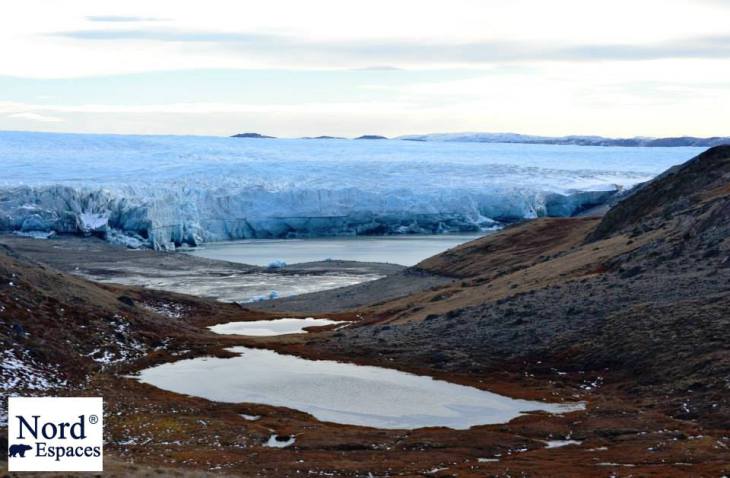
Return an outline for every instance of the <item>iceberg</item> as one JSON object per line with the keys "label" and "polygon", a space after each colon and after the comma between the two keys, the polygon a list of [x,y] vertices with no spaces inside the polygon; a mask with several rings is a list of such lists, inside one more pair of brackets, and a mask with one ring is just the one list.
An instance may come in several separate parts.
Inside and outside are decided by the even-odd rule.
{"label": "iceberg", "polygon": [[0,231],[38,234],[43,233],[94,235],[125,246],[172,250],[182,245],[195,246],[205,242],[257,238],[285,238],[321,236],[461,232],[485,230],[523,219],[544,216],[570,216],[605,202],[619,191],[650,179],[663,170],[697,154],[699,148],[620,148],[514,144],[434,143],[400,141],[348,141],[222,138],[214,137],[97,135],[13,132],[0,132],[0,157],[4,170],[0,180]]}

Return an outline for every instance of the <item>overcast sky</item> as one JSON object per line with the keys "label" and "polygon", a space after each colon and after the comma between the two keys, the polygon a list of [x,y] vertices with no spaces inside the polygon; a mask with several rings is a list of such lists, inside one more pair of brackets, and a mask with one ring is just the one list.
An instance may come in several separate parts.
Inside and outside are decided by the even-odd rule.
{"label": "overcast sky", "polygon": [[447,0],[370,0],[366,2],[335,0],[273,0],[250,2],[239,0],[63,0],[7,0],[0,15],[0,129],[83,132],[228,135],[249,130],[278,136],[386,134],[471,131],[516,132],[547,135],[594,134],[613,136],[730,135],[730,0]]}

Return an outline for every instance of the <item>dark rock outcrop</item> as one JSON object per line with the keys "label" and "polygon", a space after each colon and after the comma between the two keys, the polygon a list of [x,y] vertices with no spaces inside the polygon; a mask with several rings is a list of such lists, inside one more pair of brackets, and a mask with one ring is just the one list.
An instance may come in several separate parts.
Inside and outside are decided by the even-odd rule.
{"label": "dark rock outcrop", "polygon": [[359,140],[387,140],[388,138],[383,136],[375,135],[363,135],[354,139]]}
{"label": "dark rock outcrop", "polygon": [[730,146],[719,146],[710,149],[693,159],[681,165],[675,166],[653,180],[641,186],[634,192],[614,206],[605,216],[594,232],[590,234],[589,240],[593,241],[605,238],[628,229],[642,225],[646,228],[650,224],[662,223],[682,211],[688,213],[687,209],[702,202],[709,195],[723,195],[730,192]]}
{"label": "dark rock outcrop", "polygon": [[231,136],[233,138],[238,138],[259,139],[275,139],[275,137],[271,136],[264,135],[257,133],[242,133]]}

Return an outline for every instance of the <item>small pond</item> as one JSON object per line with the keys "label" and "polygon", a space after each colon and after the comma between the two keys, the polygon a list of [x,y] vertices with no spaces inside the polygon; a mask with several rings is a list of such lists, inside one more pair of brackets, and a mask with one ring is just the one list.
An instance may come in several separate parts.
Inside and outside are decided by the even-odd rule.
{"label": "small pond", "polygon": [[338,423],[392,429],[410,429],[435,426],[465,429],[475,425],[504,423],[526,412],[539,410],[551,413],[562,413],[582,409],[583,403],[559,404],[514,399],[474,388],[390,369],[329,361],[309,360],[268,350],[234,346],[230,350],[241,355],[233,358],[197,358],[165,364],[144,370],[139,374],[139,380],[166,390],[222,402],[264,404],[291,408],[309,413],[319,420]]}
{"label": "small pond", "polygon": [[[274,336],[298,333],[306,333],[305,328],[317,326],[324,326],[338,323],[339,322],[327,319],[317,319],[309,317],[304,319],[294,318],[285,318],[273,320],[265,320],[241,322],[234,322],[216,325],[208,328],[216,334],[233,335],[256,336]],[[340,322],[344,325],[348,324],[345,322]]]}

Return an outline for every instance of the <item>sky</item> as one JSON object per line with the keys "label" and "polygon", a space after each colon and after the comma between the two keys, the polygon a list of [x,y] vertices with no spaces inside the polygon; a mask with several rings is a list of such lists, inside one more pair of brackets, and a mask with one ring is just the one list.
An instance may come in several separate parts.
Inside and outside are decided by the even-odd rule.
{"label": "sky", "polygon": [[250,131],[282,137],[377,134],[392,136],[417,133],[479,131],[550,135],[595,134],[614,137],[695,135],[700,136],[730,135],[730,0],[371,0],[364,2],[337,0],[209,0],[203,1],[173,0],[6,0],[0,20],[0,129],[102,133],[228,135]]}

